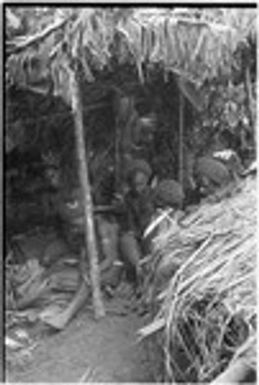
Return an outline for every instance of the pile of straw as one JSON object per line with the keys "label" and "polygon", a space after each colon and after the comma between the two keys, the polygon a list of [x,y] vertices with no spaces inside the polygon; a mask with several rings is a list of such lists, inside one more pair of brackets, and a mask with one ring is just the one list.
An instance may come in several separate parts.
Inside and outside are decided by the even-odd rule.
{"label": "pile of straw", "polygon": [[193,213],[184,216],[181,220],[169,219],[171,224],[159,231],[153,242],[154,246],[153,258],[149,265],[148,282],[145,295],[150,296],[156,313],[153,322],[140,331],[142,337],[152,336],[163,346],[166,380],[178,382],[207,382],[212,380],[240,355],[245,355],[249,365],[255,369],[256,363],[255,345],[256,291],[256,179],[249,177],[241,182],[232,194],[218,201],[202,203]]}

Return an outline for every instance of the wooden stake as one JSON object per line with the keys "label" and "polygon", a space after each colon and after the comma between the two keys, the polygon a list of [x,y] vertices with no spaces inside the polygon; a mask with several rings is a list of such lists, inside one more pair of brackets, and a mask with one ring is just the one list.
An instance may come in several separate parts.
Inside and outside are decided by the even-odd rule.
{"label": "wooden stake", "polygon": [[92,290],[93,306],[96,320],[102,317],[106,314],[105,313],[100,286],[100,279],[97,247],[93,215],[93,207],[89,179],[89,174],[86,159],[86,153],[84,139],[83,117],[79,87],[76,75],[76,71],[72,69],[69,69],[72,111],[74,118],[76,138],[78,159],[79,161],[79,173],[84,205],[85,233],[85,238],[86,248],[90,266],[90,278]]}
{"label": "wooden stake", "polygon": [[118,191],[119,191],[121,183],[120,170],[121,164],[120,166],[121,161],[120,156],[120,132],[119,122],[117,117],[116,115],[115,126],[115,140],[114,138],[115,144],[115,168],[115,190]]}
{"label": "wooden stake", "polygon": [[253,107],[253,99],[252,88],[250,72],[249,67],[246,68],[245,85],[247,96],[248,104],[250,119],[250,123],[252,127],[256,127],[254,125],[255,123]]}
{"label": "wooden stake", "polygon": [[180,91],[180,98],[179,117],[179,166],[178,173],[179,171],[178,177],[179,183],[183,186],[183,141],[184,120],[184,97],[182,93]]}

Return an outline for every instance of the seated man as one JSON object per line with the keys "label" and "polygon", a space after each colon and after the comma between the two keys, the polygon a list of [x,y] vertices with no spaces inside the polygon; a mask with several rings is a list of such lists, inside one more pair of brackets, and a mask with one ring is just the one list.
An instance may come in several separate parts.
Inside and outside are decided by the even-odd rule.
{"label": "seated man", "polygon": [[152,173],[151,169],[147,163],[143,160],[136,160],[128,174],[129,191],[126,193],[124,201],[124,217],[121,221],[121,227],[120,246],[122,257],[132,274],[134,279],[137,280],[140,274],[140,260],[149,250],[149,245],[143,239],[143,233],[150,221],[155,209],[152,190],[148,183]]}
{"label": "seated man", "polygon": [[[81,192],[79,188],[75,188],[59,200],[59,206],[58,208],[60,216],[64,224],[63,232],[70,246],[75,253],[81,254],[80,274],[80,281],[76,293],[66,308],[59,313],[44,318],[43,321],[54,328],[58,329],[62,329],[67,325],[77,312],[84,304],[91,294],[90,282],[88,276],[88,269],[87,259],[85,255],[86,251],[84,247],[84,214],[83,205],[81,197]],[[101,287],[111,294],[114,287],[118,284],[118,280],[120,275],[122,264],[118,259],[118,227],[115,221],[106,219],[104,216],[98,215],[94,217],[99,240],[100,270]]]}
{"label": "seated man", "polygon": [[127,225],[129,229],[134,231],[138,239],[141,239],[144,230],[148,224],[154,211],[154,207],[153,196],[151,188],[149,185],[149,181],[151,176],[151,169],[148,164],[144,161],[136,161],[134,165],[130,171],[128,176],[129,190],[125,197],[125,203],[127,211]]}

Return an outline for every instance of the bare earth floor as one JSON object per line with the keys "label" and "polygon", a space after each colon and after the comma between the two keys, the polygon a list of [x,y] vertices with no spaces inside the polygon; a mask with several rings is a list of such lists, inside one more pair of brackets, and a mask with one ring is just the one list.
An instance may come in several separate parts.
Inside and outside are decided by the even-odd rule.
{"label": "bare earth floor", "polygon": [[109,314],[103,319],[97,322],[94,321],[92,313],[89,309],[83,309],[68,326],[65,330],[55,333],[45,330],[38,343],[29,362],[22,367],[13,367],[9,371],[6,367],[7,380],[11,382],[77,382],[81,381],[86,382],[152,382],[153,380],[144,343],[137,343],[137,330],[146,323],[145,318],[139,316],[132,311],[125,316]]}

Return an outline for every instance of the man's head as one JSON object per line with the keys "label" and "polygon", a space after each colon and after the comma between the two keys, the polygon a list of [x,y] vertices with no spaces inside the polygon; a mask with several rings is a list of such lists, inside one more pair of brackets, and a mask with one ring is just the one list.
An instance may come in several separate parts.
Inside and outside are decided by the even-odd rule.
{"label": "man's head", "polygon": [[156,117],[154,113],[149,113],[151,114],[141,117],[140,120],[141,142],[146,144],[150,144],[153,141],[156,128]]}
{"label": "man's head", "polygon": [[128,176],[128,180],[131,190],[135,192],[140,193],[145,189],[148,184],[150,178],[152,173],[152,171],[149,165],[145,160],[139,159],[137,160],[133,160],[129,172]]}
{"label": "man's head", "polygon": [[133,191],[137,193],[140,193],[144,191],[144,190],[148,184],[149,179],[148,175],[144,172],[140,170],[136,170],[136,171],[132,173],[130,180],[130,186]]}

